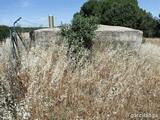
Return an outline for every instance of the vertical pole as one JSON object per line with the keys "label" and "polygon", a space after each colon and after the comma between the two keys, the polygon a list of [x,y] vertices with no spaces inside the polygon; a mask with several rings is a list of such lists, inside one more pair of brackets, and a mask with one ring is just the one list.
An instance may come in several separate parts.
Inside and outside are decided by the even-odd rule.
{"label": "vertical pole", "polygon": [[48,17],[49,23],[49,27],[52,28],[54,27],[54,20],[52,15],[49,15]]}
{"label": "vertical pole", "polygon": [[[21,17],[19,18],[15,21],[13,25],[14,37],[14,42],[16,46],[17,50],[18,54],[17,52],[18,56],[20,56],[20,52],[18,47],[18,43],[17,39],[16,30],[15,24],[20,20],[23,19]],[[16,54],[16,53],[15,52],[15,54]]]}
{"label": "vertical pole", "polygon": [[15,61],[16,57],[16,51],[14,43],[14,39],[12,35],[12,28],[10,28],[10,34],[11,46],[12,58],[11,56],[12,62],[12,66],[13,64],[12,68],[14,72],[15,77],[17,73],[16,70],[16,59]]}
{"label": "vertical pole", "polygon": [[15,48],[13,39],[12,34],[12,28],[10,28],[10,34],[11,46],[12,56],[14,60],[15,58]]}

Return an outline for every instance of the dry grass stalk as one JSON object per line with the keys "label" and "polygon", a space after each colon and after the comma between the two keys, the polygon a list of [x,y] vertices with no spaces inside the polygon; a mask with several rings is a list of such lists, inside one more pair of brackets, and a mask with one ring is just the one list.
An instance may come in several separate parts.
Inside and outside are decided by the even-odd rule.
{"label": "dry grass stalk", "polygon": [[[19,96],[19,104],[18,119],[20,120],[24,118],[32,120],[51,120],[55,119],[62,120],[60,119],[69,120],[81,119],[86,120],[119,120],[117,119],[125,120],[129,119],[124,117],[126,113],[152,113],[160,115],[160,88],[159,90],[160,82],[160,55],[159,57],[160,47],[149,44],[143,45],[139,56],[133,54],[128,56],[128,53],[122,54],[117,54],[117,50],[113,50],[106,48],[97,49],[97,48],[93,51],[94,55],[93,54],[92,62],[88,62],[83,65],[76,68],[72,67],[70,63],[63,52],[66,49],[62,46],[51,45],[48,49],[39,46],[33,47],[28,55],[23,54],[21,62],[21,69],[18,76],[17,81],[21,81],[17,85],[17,91],[21,91],[24,96]],[[7,79],[13,80],[11,77]],[[23,87],[19,84],[22,83]]]}
{"label": "dry grass stalk", "polygon": [[149,43],[160,46],[160,38],[145,38],[147,44],[148,43]]}

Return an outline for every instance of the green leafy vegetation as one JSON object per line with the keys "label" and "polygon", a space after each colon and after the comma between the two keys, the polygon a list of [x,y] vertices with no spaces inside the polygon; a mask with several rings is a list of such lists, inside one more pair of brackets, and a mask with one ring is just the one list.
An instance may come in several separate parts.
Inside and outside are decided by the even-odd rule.
{"label": "green leafy vegetation", "polygon": [[147,13],[145,10],[141,10],[141,16],[140,14],[141,18],[140,19],[140,23],[138,27],[139,29],[144,31],[144,36],[147,37],[160,37],[160,33],[159,29],[160,31],[159,20],[154,18],[153,17],[151,13]]}
{"label": "green leafy vegetation", "polygon": [[9,27],[4,25],[0,25],[0,42],[4,41],[9,35]]}
{"label": "green leafy vegetation", "polygon": [[160,23],[158,19],[159,18],[154,18],[151,13],[149,13],[144,10],[140,8],[139,8],[137,0],[88,0],[87,2],[82,5],[84,6],[82,6],[79,14],[80,14],[86,17],[91,16],[97,16],[99,19],[98,23],[101,24],[107,25],[122,26],[128,27],[141,30],[144,32],[144,37],[160,37]]}
{"label": "green leafy vegetation", "polygon": [[87,50],[91,50],[92,48],[92,39],[93,39],[95,35],[94,32],[97,28],[97,18],[95,17],[89,16],[91,17],[83,17],[83,16],[79,14],[75,14],[73,19],[70,25],[67,25],[65,24],[61,26],[61,36],[63,36],[66,43],[68,47],[67,55],[68,55],[75,58],[76,56],[76,61],[85,56],[82,54]]}

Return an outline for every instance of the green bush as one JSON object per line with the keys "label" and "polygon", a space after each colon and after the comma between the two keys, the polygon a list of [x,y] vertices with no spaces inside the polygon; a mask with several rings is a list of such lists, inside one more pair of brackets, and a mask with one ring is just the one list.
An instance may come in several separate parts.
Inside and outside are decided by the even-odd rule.
{"label": "green bush", "polygon": [[90,51],[92,48],[92,39],[94,38],[95,34],[94,32],[97,28],[97,20],[99,20],[95,17],[89,16],[91,17],[83,17],[82,15],[76,14],[75,14],[73,19],[71,23],[72,24],[62,24],[61,27],[61,37],[62,35],[68,47],[67,54],[67,55],[72,57],[72,58],[76,59],[76,61],[83,57],[84,57],[85,51]]}
{"label": "green bush", "polygon": [[85,16],[91,16],[89,15],[96,16],[97,16],[99,20],[99,24],[109,25],[118,26],[123,26],[141,30],[143,31],[145,37],[160,37],[160,29],[159,20],[158,20],[152,16],[153,15],[138,7],[138,1],[136,0],[88,0],[87,2],[83,4],[79,13]]}
{"label": "green bush", "polygon": [[100,20],[99,23],[109,25],[124,26],[128,27],[137,28],[138,14],[139,9],[137,0],[88,0],[81,8],[80,13],[85,15],[90,16],[88,15],[98,16]]}
{"label": "green bush", "polygon": [[102,8],[101,7],[100,1],[96,0],[90,0],[85,3],[84,4],[81,8],[80,13],[81,14],[85,14],[83,15],[88,17],[91,16],[96,16],[101,17]]}
{"label": "green bush", "polygon": [[140,17],[139,18],[138,24],[139,23],[137,30],[138,29],[139,29],[143,31],[144,38],[145,37],[160,37],[158,36],[158,32],[160,29],[158,27],[158,20],[157,20],[154,18],[153,17],[151,13],[146,12],[146,11],[141,9],[139,12],[140,16],[139,14]]}
{"label": "green bush", "polygon": [[0,42],[1,42],[6,39],[9,35],[9,27],[4,25],[0,25]]}

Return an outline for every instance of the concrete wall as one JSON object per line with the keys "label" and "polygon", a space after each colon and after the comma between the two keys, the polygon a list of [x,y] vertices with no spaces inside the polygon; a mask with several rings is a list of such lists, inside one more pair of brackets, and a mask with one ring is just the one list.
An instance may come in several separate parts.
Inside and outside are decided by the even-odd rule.
{"label": "concrete wall", "polygon": [[125,27],[115,26],[99,25],[97,30],[95,31],[96,35],[96,38],[94,38],[94,42],[95,41],[99,40],[98,41],[103,43],[107,41],[109,41],[115,43],[121,43],[119,44],[123,43],[123,44],[127,43],[131,43],[131,44],[134,48],[135,49],[139,49],[141,45],[143,37],[143,33],[142,31],[129,28]]}
{"label": "concrete wall", "polygon": [[60,30],[59,28],[48,28],[46,29],[41,29],[30,32],[30,37],[32,42],[40,43],[41,44],[46,45],[50,43],[51,41],[58,42],[60,40],[60,36],[57,34],[61,31]]}
{"label": "concrete wall", "polygon": [[[98,41],[103,43],[104,42],[108,41],[120,43],[126,43],[130,42],[136,49],[140,47],[143,37],[143,32],[138,30],[133,29],[124,27],[115,26],[99,25],[97,30],[95,31],[96,35],[96,38],[93,39],[93,41]],[[33,31],[30,35],[33,41],[37,41],[42,43],[45,44],[49,44],[45,42],[47,41],[48,42],[54,41],[56,42],[60,40],[60,36],[58,36],[58,34],[60,31],[60,29],[58,28],[50,28],[46,29],[42,29]]]}

